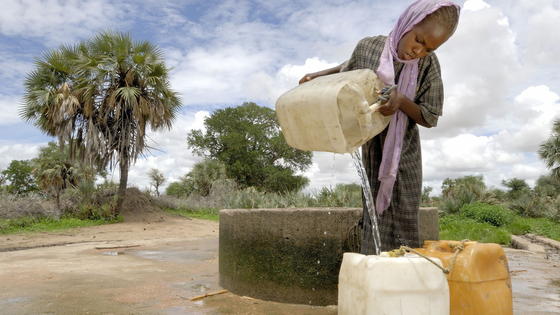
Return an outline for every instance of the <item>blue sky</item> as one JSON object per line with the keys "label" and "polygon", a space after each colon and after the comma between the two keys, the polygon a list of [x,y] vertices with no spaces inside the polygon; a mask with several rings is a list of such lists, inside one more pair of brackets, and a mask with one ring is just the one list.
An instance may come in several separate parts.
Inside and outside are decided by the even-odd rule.
{"label": "blue sky", "polygon": [[[89,38],[100,31],[111,30],[131,33],[134,39],[151,41],[163,49],[167,64],[173,68],[171,75],[172,88],[181,93],[184,105],[172,131],[149,134],[152,144],[161,150],[140,160],[131,170],[130,182],[141,187],[147,187],[149,168],[158,167],[171,181],[188,172],[199,159],[188,150],[185,141],[187,132],[193,128],[201,128],[203,120],[212,110],[249,101],[272,107],[278,96],[295,85],[303,74],[337,64],[349,57],[357,41],[366,36],[387,34],[400,13],[411,1],[346,1],[342,0],[320,1],[200,1],[142,0],[136,1],[80,0],[4,0],[0,19],[0,169],[5,168],[11,160],[34,158],[38,148],[50,140],[34,127],[20,120],[17,114],[21,101],[25,76],[33,67],[33,60],[47,50]],[[468,0],[457,2],[463,6],[459,27],[453,38],[438,50],[446,92],[444,111],[437,128],[421,129],[425,185],[433,186],[438,193],[443,178],[476,174],[483,175],[488,185],[499,186],[502,179],[514,177],[525,179],[532,183],[547,170],[535,154],[539,144],[548,136],[553,118],[559,118],[560,68],[557,56],[560,51],[560,41],[550,38],[560,27],[560,0]],[[304,174],[311,179],[311,188],[358,181],[348,157],[326,153],[315,153],[313,166]]]}

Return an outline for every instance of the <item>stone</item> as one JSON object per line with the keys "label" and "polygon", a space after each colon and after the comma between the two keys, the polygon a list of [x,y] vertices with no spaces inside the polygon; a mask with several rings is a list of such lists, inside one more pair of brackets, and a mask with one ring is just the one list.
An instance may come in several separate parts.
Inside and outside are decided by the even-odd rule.
{"label": "stone", "polygon": [[419,233],[420,245],[422,245],[425,240],[439,240],[439,212],[438,208],[434,207],[420,207],[418,215]]}

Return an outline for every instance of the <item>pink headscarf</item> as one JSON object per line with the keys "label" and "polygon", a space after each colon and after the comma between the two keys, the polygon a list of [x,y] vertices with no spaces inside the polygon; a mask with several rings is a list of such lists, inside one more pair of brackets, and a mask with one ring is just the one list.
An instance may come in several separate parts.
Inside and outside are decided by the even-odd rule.
{"label": "pink headscarf", "polygon": [[[443,6],[455,6],[459,12],[460,7],[451,1],[443,0],[417,0],[408,7],[399,18],[395,26],[390,33],[385,43],[384,48],[380,57],[380,63],[376,72],[379,78],[386,84],[390,85],[394,84],[395,75],[393,59],[405,64],[399,78],[397,90],[411,100],[415,98],[418,73],[418,59],[408,60],[403,60],[399,59],[396,50],[398,43],[403,36],[427,16]],[[379,214],[383,213],[389,206],[401,156],[403,139],[408,120],[407,115],[399,110],[392,117],[384,144],[382,158],[379,174],[380,187],[376,199],[376,209]]]}

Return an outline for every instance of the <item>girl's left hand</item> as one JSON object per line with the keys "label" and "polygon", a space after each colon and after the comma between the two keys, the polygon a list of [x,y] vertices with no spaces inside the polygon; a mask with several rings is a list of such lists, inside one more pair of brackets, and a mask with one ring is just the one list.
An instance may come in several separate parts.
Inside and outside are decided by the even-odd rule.
{"label": "girl's left hand", "polygon": [[380,106],[378,110],[382,115],[387,116],[393,115],[400,107],[400,102],[402,94],[398,92],[396,88],[391,91],[391,92],[389,100],[385,103]]}

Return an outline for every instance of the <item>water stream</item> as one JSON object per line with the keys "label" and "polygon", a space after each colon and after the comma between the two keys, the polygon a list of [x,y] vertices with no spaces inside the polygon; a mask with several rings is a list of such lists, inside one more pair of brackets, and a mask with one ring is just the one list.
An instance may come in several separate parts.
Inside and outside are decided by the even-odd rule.
{"label": "water stream", "polygon": [[378,225],[377,215],[376,213],[374,201],[369,182],[363,163],[361,155],[361,151],[359,148],[351,154],[354,164],[357,170],[359,176],[361,180],[362,189],[365,197],[367,210],[372,224],[372,233],[373,235],[375,255],[380,255],[381,242]]}

